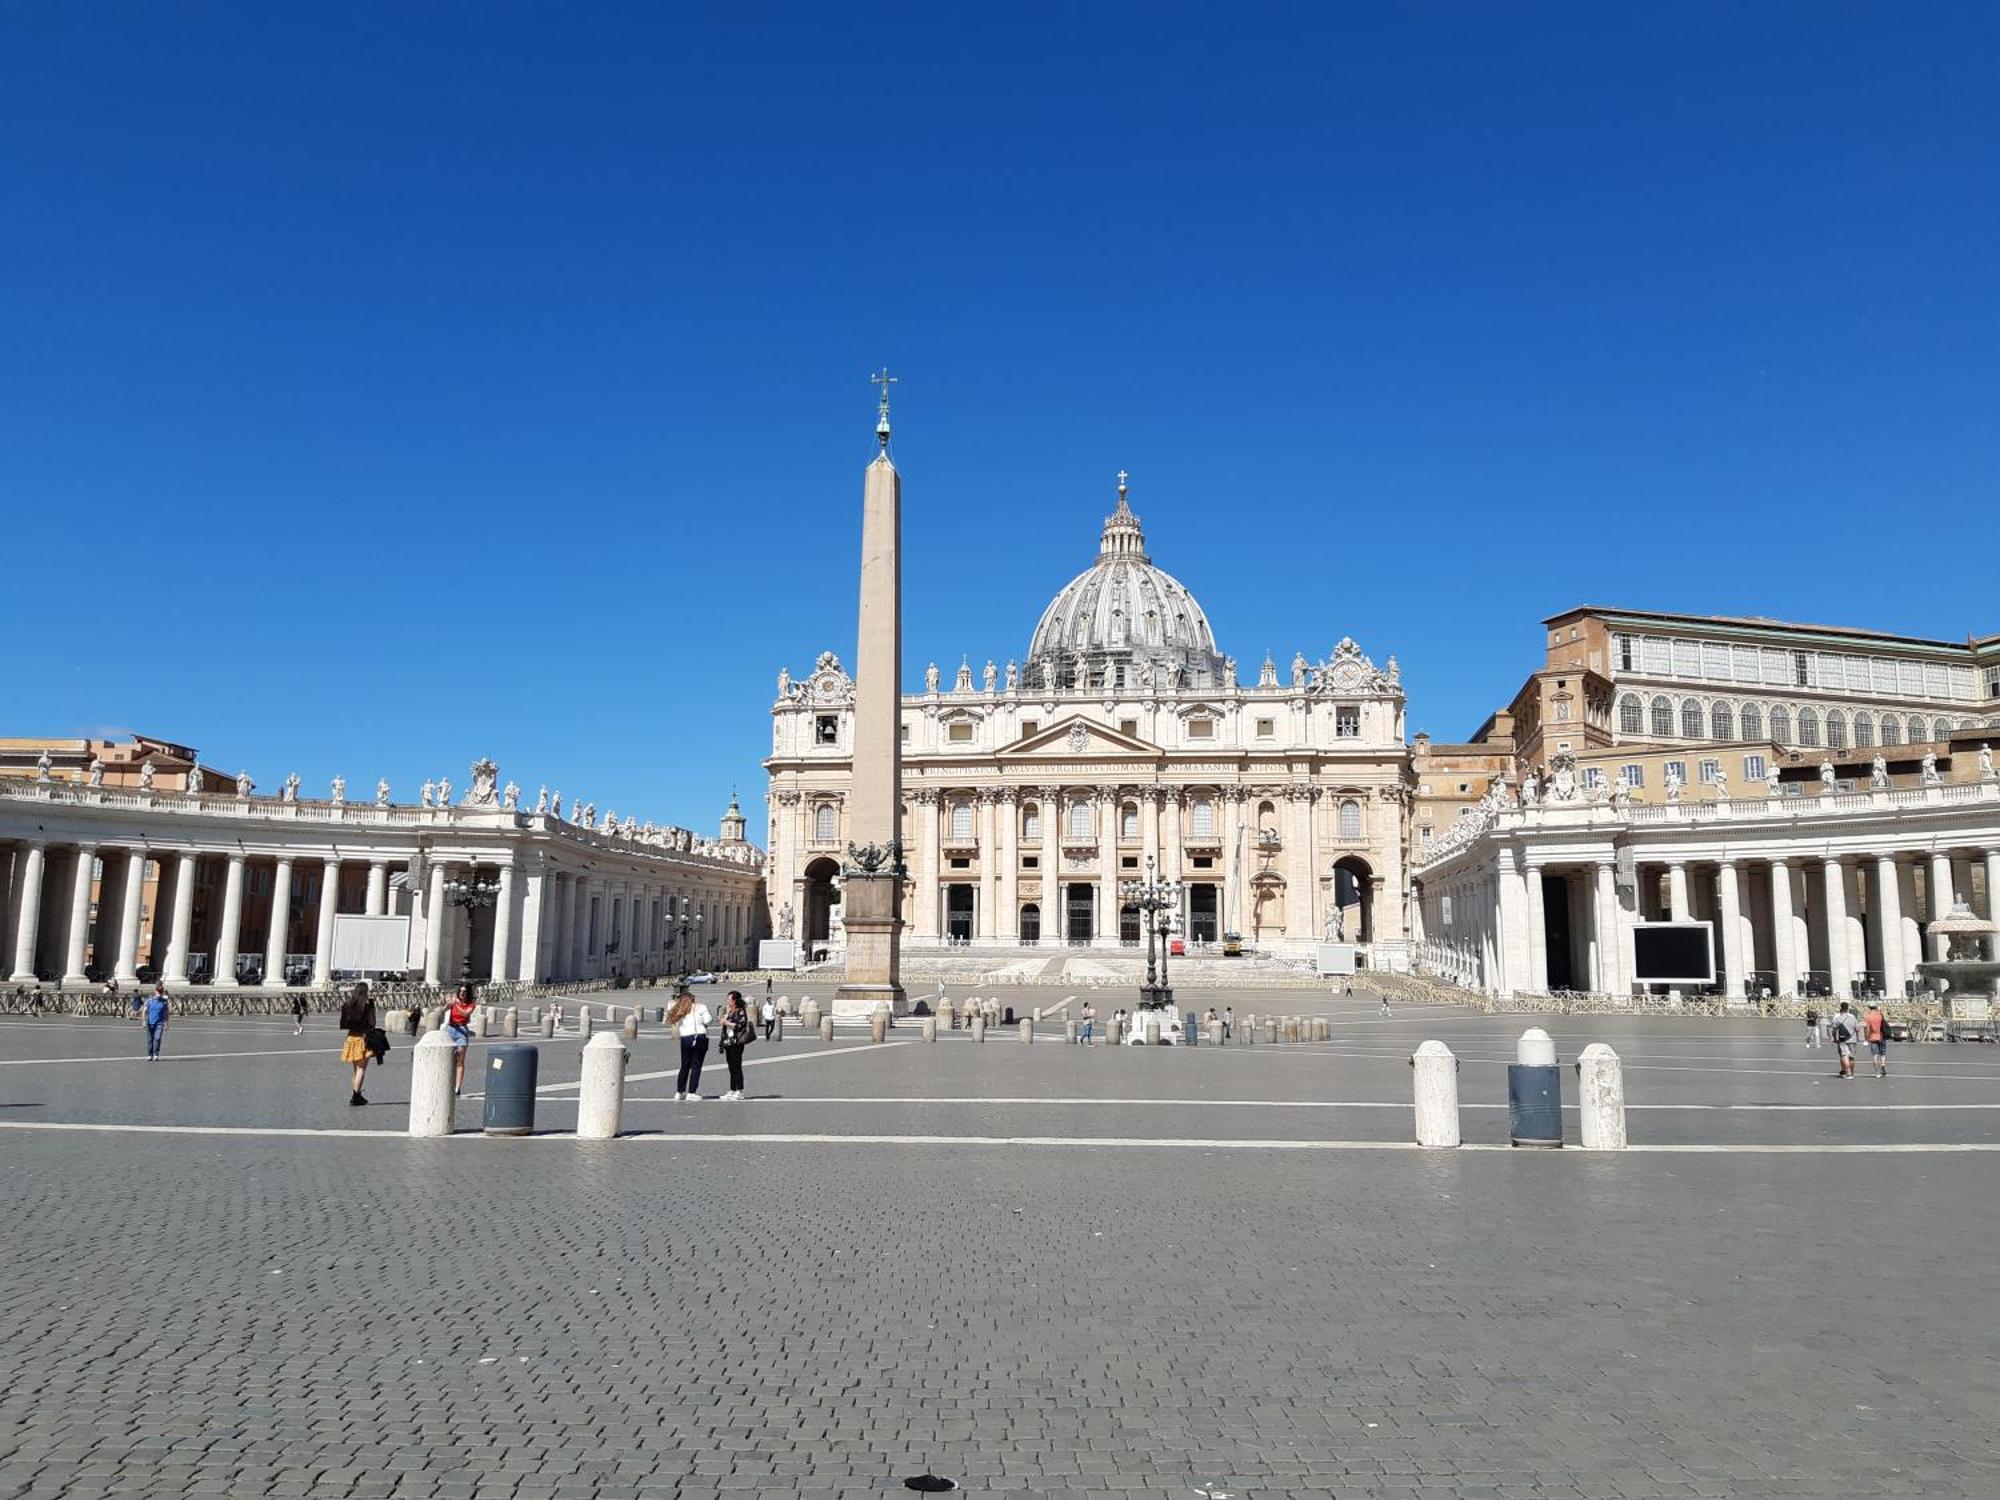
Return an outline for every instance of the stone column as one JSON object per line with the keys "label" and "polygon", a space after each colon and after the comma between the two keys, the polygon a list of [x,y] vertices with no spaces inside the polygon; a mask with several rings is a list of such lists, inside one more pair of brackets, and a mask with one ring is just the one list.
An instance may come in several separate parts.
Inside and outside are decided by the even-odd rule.
{"label": "stone column", "polygon": [[429,865],[426,911],[426,930],[424,982],[435,987],[444,981],[444,935],[447,907],[444,888],[447,880],[447,868],[442,860],[433,859]]}
{"label": "stone column", "polygon": [[1019,805],[1015,787],[1004,787],[998,790],[999,864],[995,934],[1004,943],[1017,943],[1019,936],[1019,908],[1018,883],[1019,855]]}
{"label": "stone column", "polygon": [[390,870],[388,860],[374,860],[370,862],[365,911],[369,915],[387,915]]}
{"label": "stone column", "polygon": [[[572,876],[575,899],[572,928],[568,936],[570,956],[569,974],[574,979],[586,977],[590,958],[590,903],[596,891],[596,882],[588,876],[577,874]],[[691,970],[693,966],[683,954],[683,965]],[[693,927],[690,923],[689,938],[693,939]]]}
{"label": "stone column", "polygon": [[[1929,864],[1930,892],[1928,919],[1933,924],[1950,913],[1954,897],[1951,864],[1948,852],[1932,851]],[[1948,956],[1946,939],[1941,935],[1933,934],[1931,960],[1943,960]]]}
{"label": "stone column", "polygon": [[1528,967],[1524,989],[1531,993],[1546,993],[1548,989],[1547,930],[1542,870],[1524,863],[1522,874],[1525,898],[1526,946]]}
{"label": "stone column", "polygon": [[1747,994],[1747,969],[1742,921],[1742,907],[1737,863],[1725,858],[1718,863],[1718,924],[1721,929],[1723,974],[1722,990],[1725,999],[1740,1000]]}
{"label": "stone column", "polygon": [[1877,943],[1882,956],[1884,992],[1890,998],[1901,998],[1909,972],[1904,955],[1899,880],[1894,856],[1878,855],[1875,861],[1875,900],[1872,914],[1875,920]]}
{"label": "stone column", "polygon": [[1917,884],[1917,859],[1897,855],[1896,859],[1902,924],[1902,951],[1907,974],[1914,976],[1914,965],[1924,959],[1923,939]]}
{"label": "stone column", "polygon": [[490,977],[493,981],[505,982],[517,978],[517,973],[512,958],[512,950],[517,894],[517,873],[515,864],[510,860],[500,866],[493,929]]}
{"label": "stone column", "polygon": [[267,933],[263,982],[266,986],[281,986],[285,984],[284,964],[288,945],[293,859],[289,854],[277,858],[274,874],[269,929]]}
{"label": "stone column", "polygon": [[1041,943],[1060,947],[1066,938],[1061,886],[1060,849],[1062,798],[1060,787],[1044,787],[1039,792],[1041,825],[1040,866],[1042,894],[1041,901]]}
{"label": "stone column", "polygon": [[333,962],[334,919],[338,911],[339,885],[341,862],[338,858],[326,858],[323,863],[313,974],[313,984],[322,987],[332,984]]}
{"label": "stone column", "polygon": [[1184,867],[1184,824],[1185,790],[1179,787],[1168,787],[1165,792],[1163,843],[1161,853],[1161,875],[1162,879],[1177,880],[1182,879]]}
{"label": "stone column", "polygon": [[1118,803],[1115,789],[1100,789],[1097,801],[1098,820],[1097,827],[1099,858],[1097,908],[1097,928],[1094,946],[1118,947],[1120,933],[1119,916],[1118,822]]}
{"label": "stone column", "polygon": [[1686,921],[1692,919],[1686,866],[1684,861],[1674,860],[1667,865],[1670,914],[1673,921]]}
{"label": "stone column", "polygon": [[1834,999],[1851,999],[1853,994],[1852,975],[1852,959],[1849,951],[1843,866],[1839,858],[1829,857],[1822,861],[1823,884],[1826,911],[1825,926],[1831,994]]}
{"label": "stone column", "polygon": [[1526,899],[1521,883],[1520,862],[1514,847],[1502,844],[1496,848],[1499,964],[1495,989],[1504,996],[1528,989],[1528,946],[1524,918]]}
{"label": "stone column", "polygon": [[46,842],[34,839],[21,846],[20,865],[14,885],[20,904],[13,932],[15,948],[11,983],[35,983],[37,978],[35,963],[39,932],[43,877],[46,863]]}
{"label": "stone column", "polygon": [[1984,915],[1988,921],[2000,921],[2000,846],[1986,851],[1984,857],[1984,865],[1986,888],[1986,908]]}
{"label": "stone column", "polygon": [[974,928],[975,940],[995,938],[999,930],[997,915],[998,869],[1000,858],[996,811],[997,790],[988,786],[977,789],[978,884]]}
{"label": "stone column", "polygon": [[174,882],[169,945],[162,978],[169,988],[185,986],[188,982],[187,970],[192,926],[194,892],[197,876],[198,855],[188,850],[179,854]]}
{"label": "stone column", "polygon": [[936,788],[921,788],[913,794],[916,821],[917,863],[913,885],[913,935],[928,940],[936,940],[942,933],[940,914],[941,859],[939,815],[940,797]]}
{"label": "stone column", "polygon": [[85,844],[77,846],[72,881],[68,925],[66,931],[66,960],[61,982],[66,985],[82,985],[88,982],[85,967],[90,920],[90,905],[96,849],[94,845]]}
{"label": "stone column", "polygon": [[119,914],[118,948],[114,975],[121,985],[137,984],[138,980],[138,959],[143,913],[144,882],[147,857],[143,849],[127,850],[123,875],[123,893]]}
{"label": "stone column", "polygon": [[572,871],[558,875],[561,887],[552,942],[551,975],[555,980],[568,980],[576,977],[575,960],[575,935],[577,920],[577,877]]}
{"label": "stone column", "polygon": [[223,910],[216,948],[211,986],[217,988],[237,988],[236,963],[240,951],[243,886],[247,856],[239,849],[227,856]]}
{"label": "stone column", "polygon": [[1596,921],[1598,925],[1598,948],[1603,992],[1622,996],[1629,991],[1629,986],[1620,970],[1615,867],[1608,860],[1595,864],[1596,898]]}

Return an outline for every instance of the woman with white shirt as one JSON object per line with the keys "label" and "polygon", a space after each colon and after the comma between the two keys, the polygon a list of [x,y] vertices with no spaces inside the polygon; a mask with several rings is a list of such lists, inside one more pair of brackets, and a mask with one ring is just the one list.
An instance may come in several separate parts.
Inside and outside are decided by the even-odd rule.
{"label": "woman with white shirt", "polygon": [[680,1064],[677,1080],[676,1101],[698,1102],[700,1098],[699,1083],[704,1058],[709,1044],[707,1030],[713,1020],[708,1007],[697,1002],[689,991],[682,989],[667,1014],[667,1023],[674,1028],[680,1047]]}

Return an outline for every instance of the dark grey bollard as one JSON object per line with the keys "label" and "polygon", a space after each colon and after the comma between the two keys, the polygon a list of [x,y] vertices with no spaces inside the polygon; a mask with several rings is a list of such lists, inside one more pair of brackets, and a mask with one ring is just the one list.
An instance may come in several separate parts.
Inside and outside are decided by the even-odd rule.
{"label": "dark grey bollard", "polygon": [[531,1044],[503,1044],[486,1049],[484,1066],[485,1081],[483,1119],[484,1134],[498,1136],[521,1136],[530,1134],[533,1130],[535,1093],[538,1070],[538,1049]]}

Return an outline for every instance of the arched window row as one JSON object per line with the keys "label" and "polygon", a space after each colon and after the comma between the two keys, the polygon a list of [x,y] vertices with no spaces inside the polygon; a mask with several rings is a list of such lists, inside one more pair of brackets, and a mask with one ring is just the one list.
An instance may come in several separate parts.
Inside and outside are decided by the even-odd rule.
{"label": "arched window row", "polygon": [[1766,738],[1803,747],[1837,750],[1916,743],[1977,727],[1972,719],[1911,714],[1906,721],[1895,713],[1876,714],[1867,710],[1818,709],[1807,705],[1794,710],[1785,706],[1673,697],[1663,694],[1645,698],[1627,691],[1617,703],[1619,733],[1665,739],[1756,740]]}

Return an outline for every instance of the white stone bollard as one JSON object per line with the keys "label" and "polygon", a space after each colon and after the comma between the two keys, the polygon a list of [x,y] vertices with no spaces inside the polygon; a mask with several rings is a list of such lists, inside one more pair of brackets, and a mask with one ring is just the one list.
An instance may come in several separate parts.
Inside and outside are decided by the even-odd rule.
{"label": "white stone bollard", "polygon": [[820,1020],[820,1039],[824,1042],[832,1042],[834,1038],[834,1019],[830,1014]]}
{"label": "white stone bollard", "polygon": [[520,1021],[518,1008],[509,1006],[502,1012],[502,1026],[501,1033],[504,1037],[515,1038],[519,1037]]}
{"label": "white stone bollard", "polygon": [[1147,1011],[1144,1020],[1144,1044],[1150,1046],[1160,1045],[1161,1037],[1161,1022],[1157,1011]]}
{"label": "white stone bollard", "polygon": [[1105,1030],[1107,1046],[1116,1048],[1123,1044],[1124,1026],[1117,1016],[1113,1015],[1107,1021]]}
{"label": "white stone bollard", "polygon": [[1028,1018],[1022,1018],[1018,1023],[1017,1029],[1020,1042],[1024,1044],[1032,1044],[1034,1040],[1034,1022]]}
{"label": "white stone bollard", "polygon": [[1584,1150],[1622,1150],[1627,1148],[1626,1111],[1621,1058],[1607,1044],[1593,1043],[1582,1050],[1576,1066],[1579,1078],[1580,1140]]}
{"label": "white stone bollard", "polygon": [[927,1043],[935,1043],[938,1029],[938,1019],[935,1015],[923,1018],[921,1029],[922,1040]]}
{"label": "white stone bollard", "polygon": [[975,1043],[984,1043],[986,1025],[984,1015],[978,1011],[972,1011],[970,1022],[971,1039]]}
{"label": "white stone bollard", "polygon": [[484,1005],[480,1005],[475,1008],[472,1025],[472,1034],[478,1038],[484,1038],[489,1035],[490,1023],[490,1008]]}
{"label": "white stone bollard", "polygon": [[1079,1039],[1079,1023],[1072,1018],[1064,1022],[1064,1039],[1067,1044],[1076,1044]]}
{"label": "white stone bollard", "polygon": [[791,998],[787,995],[782,995],[778,997],[776,1004],[780,1016],[793,1016],[797,1013],[793,1008]]}
{"label": "white stone bollard", "polygon": [[1461,1144],[1457,1059],[1442,1041],[1428,1040],[1419,1046],[1411,1060],[1414,1077],[1414,1107],[1417,1144],[1427,1148],[1455,1148]]}
{"label": "white stone bollard", "polygon": [[888,1016],[885,1008],[878,1007],[870,1016],[870,1038],[873,1043],[880,1044],[886,1041],[888,1028]]}
{"label": "white stone bollard", "polygon": [[556,1018],[553,1007],[542,1014],[540,1028],[542,1036],[546,1038],[553,1038],[556,1034]]}
{"label": "white stone bollard", "polygon": [[580,1007],[578,1018],[578,1036],[587,1040],[592,1036],[593,1023],[587,1007]]}
{"label": "white stone bollard", "polygon": [[622,1031],[624,1040],[628,1042],[634,1042],[638,1039],[639,1029],[638,1015],[635,1009],[634,1014],[628,1015],[623,1024]]}
{"label": "white stone bollard", "polygon": [[945,1000],[939,1004],[936,1014],[940,1029],[948,1031],[956,1029],[957,1021],[956,1013],[951,1001]]}
{"label": "white stone bollard", "polygon": [[411,1096],[408,1132],[412,1137],[448,1136],[453,1133],[455,1103],[453,1091],[455,1049],[443,1032],[433,1031],[423,1037],[414,1048],[410,1090]]}
{"label": "white stone bollard", "polygon": [[607,1139],[617,1136],[621,1127],[628,1053],[619,1039],[608,1030],[594,1036],[583,1050],[577,1133],[578,1138]]}
{"label": "white stone bollard", "polygon": [[1524,1066],[1554,1066],[1557,1060],[1553,1042],[1548,1033],[1540,1027],[1532,1027],[1523,1032],[1517,1047],[1517,1063]]}
{"label": "white stone bollard", "polygon": [[1038,1006],[1033,1008],[1032,1013],[1032,1021],[1038,1025],[1043,1018],[1043,1009]]}
{"label": "white stone bollard", "polygon": [[421,1030],[426,1034],[438,1031],[442,1028],[446,1009],[442,1007],[433,1007],[425,1010],[421,1022]]}

